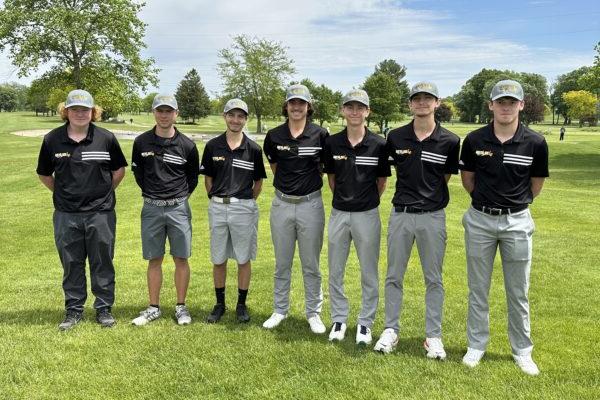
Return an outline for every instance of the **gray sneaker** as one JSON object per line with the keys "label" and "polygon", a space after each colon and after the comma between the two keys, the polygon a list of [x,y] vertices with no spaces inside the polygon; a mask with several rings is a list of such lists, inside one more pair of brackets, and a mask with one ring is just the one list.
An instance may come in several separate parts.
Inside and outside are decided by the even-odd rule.
{"label": "gray sneaker", "polygon": [[149,306],[148,308],[142,311],[138,317],[132,320],[132,324],[138,326],[142,326],[148,324],[148,323],[157,319],[161,316],[161,312],[159,308]]}
{"label": "gray sneaker", "polygon": [[192,321],[190,313],[186,305],[177,305],[175,311],[176,309],[175,314],[177,321],[178,325],[189,325]]}
{"label": "gray sneaker", "polygon": [[112,316],[110,307],[106,307],[104,308],[98,309],[96,315],[96,320],[101,326],[106,328],[113,327],[116,323],[116,321],[113,316]]}
{"label": "gray sneaker", "polygon": [[83,313],[78,311],[71,310],[67,310],[66,313],[64,320],[59,324],[59,330],[64,331],[71,329],[81,321]]}

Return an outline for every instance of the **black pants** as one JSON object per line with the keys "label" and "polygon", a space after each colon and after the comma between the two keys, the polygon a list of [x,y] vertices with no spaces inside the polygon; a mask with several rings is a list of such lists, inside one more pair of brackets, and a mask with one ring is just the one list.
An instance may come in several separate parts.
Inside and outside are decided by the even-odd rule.
{"label": "black pants", "polygon": [[109,212],[69,213],[55,211],[53,218],[55,242],[64,271],[63,280],[63,289],[65,296],[65,308],[69,310],[82,311],[87,297],[86,278],[85,271],[86,257],[89,261],[92,292],[95,296],[94,309],[110,307],[114,304],[115,272],[113,263],[116,223],[116,216],[114,210]]}

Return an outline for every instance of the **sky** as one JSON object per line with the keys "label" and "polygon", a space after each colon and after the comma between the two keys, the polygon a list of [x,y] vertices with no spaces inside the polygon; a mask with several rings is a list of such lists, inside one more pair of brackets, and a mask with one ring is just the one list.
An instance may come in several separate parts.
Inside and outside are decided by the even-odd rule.
{"label": "sky", "polygon": [[[197,70],[210,96],[215,97],[222,91],[222,84],[216,68],[219,50],[230,46],[235,35],[245,34],[279,42],[287,48],[288,56],[293,60],[296,72],[289,80],[308,79],[344,92],[361,85],[379,62],[385,59],[393,59],[406,67],[409,86],[423,79],[436,82],[443,97],[455,94],[468,79],[484,67],[542,74],[551,85],[558,76],[584,65],[593,65],[596,45],[600,40],[600,2],[596,0],[468,1],[428,0],[308,0],[284,2],[271,0],[183,1],[148,0],[139,17],[147,24],[144,57],[153,57],[160,71],[160,86],[147,91],[174,92],[183,76],[193,67]],[[28,83],[43,71],[19,80],[5,53],[0,53],[0,82],[13,81]]]}

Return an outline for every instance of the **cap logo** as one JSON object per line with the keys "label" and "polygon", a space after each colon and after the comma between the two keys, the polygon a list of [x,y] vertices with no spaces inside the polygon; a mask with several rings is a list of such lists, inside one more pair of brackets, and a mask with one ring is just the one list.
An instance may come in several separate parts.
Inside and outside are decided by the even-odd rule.
{"label": "cap logo", "polygon": [[398,149],[397,151],[396,149],[396,154],[401,155],[408,155],[412,154],[412,150],[410,149]]}
{"label": "cap logo", "polygon": [[498,90],[502,93],[507,93],[514,94],[518,92],[518,89],[516,85],[508,84],[503,84],[498,87]]}
{"label": "cap logo", "polygon": [[491,157],[493,156],[493,152],[491,151],[478,150],[474,153],[478,156],[484,156]]}
{"label": "cap logo", "polygon": [[416,89],[421,90],[432,90],[433,88],[434,87],[430,84],[426,83],[423,83],[416,86]]}
{"label": "cap logo", "polygon": [[163,102],[170,102],[174,100],[175,99],[171,96],[160,96],[159,98],[158,96],[158,101]]}
{"label": "cap logo", "polygon": [[71,99],[77,101],[85,101],[87,100],[87,96],[78,94],[71,96]]}
{"label": "cap logo", "polygon": [[333,155],[333,159],[336,160],[346,160],[349,158],[345,155]]}

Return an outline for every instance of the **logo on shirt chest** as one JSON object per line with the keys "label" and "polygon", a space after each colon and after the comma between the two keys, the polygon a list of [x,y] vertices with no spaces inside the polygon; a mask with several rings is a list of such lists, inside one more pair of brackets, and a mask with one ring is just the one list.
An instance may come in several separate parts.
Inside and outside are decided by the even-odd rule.
{"label": "logo on shirt chest", "polygon": [[150,151],[146,152],[142,152],[141,155],[142,157],[146,157],[153,156],[155,155],[153,151]]}
{"label": "logo on shirt chest", "polygon": [[212,160],[216,162],[223,162],[225,161],[225,157],[223,156],[214,156],[216,157],[212,157]]}
{"label": "logo on shirt chest", "polygon": [[278,151],[291,151],[291,147],[286,145],[277,145],[276,147]]}
{"label": "logo on shirt chest", "polygon": [[71,157],[69,156],[71,156],[69,152],[63,152],[61,153],[55,153],[55,158]]}
{"label": "logo on shirt chest", "polygon": [[345,155],[333,155],[333,159],[337,161],[343,160],[347,160],[349,158]]}
{"label": "logo on shirt chest", "polygon": [[401,155],[410,155],[412,154],[412,150],[410,149],[397,149],[396,152],[396,154]]}
{"label": "logo on shirt chest", "polygon": [[491,157],[493,156],[493,152],[488,150],[476,150],[475,153],[477,156],[484,157]]}

